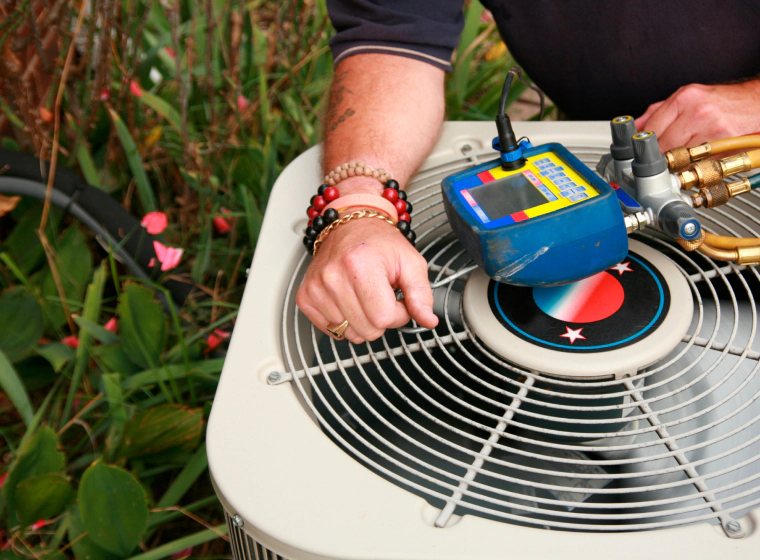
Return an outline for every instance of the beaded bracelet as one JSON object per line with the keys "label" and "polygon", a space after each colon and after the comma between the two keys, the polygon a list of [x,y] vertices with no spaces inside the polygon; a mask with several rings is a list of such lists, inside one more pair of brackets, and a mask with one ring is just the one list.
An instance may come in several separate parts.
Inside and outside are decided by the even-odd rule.
{"label": "beaded bracelet", "polygon": [[375,170],[361,162],[351,162],[342,164],[329,172],[324,178],[324,182],[331,186],[335,186],[340,182],[350,177],[359,176],[372,177],[378,179],[381,183],[385,183],[392,178],[389,173],[382,168]]}
{"label": "beaded bracelet", "polygon": [[[328,184],[322,184],[318,190],[318,194],[312,197],[310,207],[306,209],[309,219],[303,240],[304,245],[309,252],[315,254],[314,248],[317,237],[324,230],[339,219],[339,212],[335,207],[325,208],[331,203],[339,199],[339,194],[336,188]],[[391,178],[384,182],[385,189],[382,194],[382,198],[394,205],[398,215],[398,223],[385,216],[404,236],[414,247],[417,235],[411,228],[411,220],[412,204],[408,202],[406,193],[399,189],[399,183]]]}

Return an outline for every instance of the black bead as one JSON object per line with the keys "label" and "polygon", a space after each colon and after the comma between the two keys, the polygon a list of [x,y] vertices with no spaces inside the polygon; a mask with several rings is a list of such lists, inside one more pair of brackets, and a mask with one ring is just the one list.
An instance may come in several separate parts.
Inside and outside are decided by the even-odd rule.
{"label": "black bead", "polygon": [[323,192],[330,186],[327,184],[322,184],[318,189],[318,195],[321,196],[325,193]]}
{"label": "black bead", "polygon": [[401,200],[406,201],[407,199],[407,195],[405,191],[398,190],[398,198]]}
{"label": "black bead", "polygon": [[413,208],[412,204],[410,202],[406,201],[406,212],[411,215]]}
{"label": "black bead", "polygon": [[410,226],[409,222],[404,221],[400,221],[396,224],[398,229],[402,234],[406,234],[409,230],[410,232]]}
{"label": "black bead", "polygon": [[414,243],[416,239],[416,235],[414,231],[410,229],[405,235],[405,236],[410,243],[414,244]]}
{"label": "black bead", "polygon": [[318,233],[316,229],[312,226],[310,226],[306,228],[305,233],[306,238],[311,239],[315,239]]}
{"label": "black bead", "polygon": [[392,179],[388,179],[390,180],[386,181],[385,186],[387,188],[392,188],[396,190],[399,190],[399,185],[397,181]]}
{"label": "black bead", "polygon": [[310,254],[313,254],[314,250],[314,241],[316,240],[309,240],[309,242],[304,244],[307,250]]}
{"label": "black bead", "polygon": [[308,250],[310,243],[313,248],[313,244],[314,240],[307,237],[304,237],[303,240],[303,244]]}
{"label": "black bead", "polygon": [[312,226],[317,232],[321,232],[326,226],[327,225],[325,219],[321,216],[316,216],[312,221]]}
{"label": "black bead", "polygon": [[312,207],[315,199],[316,199],[317,195],[313,195],[310,200],[310,204]]}
{"label": "black bead", "polygon": [[330,208],[325,211],[323,216],[327,223],[329,224],[333,222],[339,218],[339,214],[337,210],[333,208]]}

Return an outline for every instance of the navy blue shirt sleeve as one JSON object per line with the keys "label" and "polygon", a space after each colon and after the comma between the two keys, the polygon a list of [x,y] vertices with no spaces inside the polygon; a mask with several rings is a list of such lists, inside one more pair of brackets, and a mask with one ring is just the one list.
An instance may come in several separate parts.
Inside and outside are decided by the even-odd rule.
{"label": "navy blue shirt sleeve", "polygon": [[429,63],[446,70],[451,70],[451,58],[464,25],[463,0],[327,0],[329,15],[337,34],[329,41],[336,64],[345,57],[363,53],[383,53],[409,57]]}

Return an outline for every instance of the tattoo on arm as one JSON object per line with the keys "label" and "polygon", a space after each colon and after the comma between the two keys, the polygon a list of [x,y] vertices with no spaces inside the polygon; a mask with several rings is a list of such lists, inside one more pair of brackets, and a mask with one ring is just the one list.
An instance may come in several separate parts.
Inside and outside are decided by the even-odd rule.
{"label": "tattoo on arm", "polygon": [[332,132],[342,123],[348,118],[354,115],[355,111],[350,106],[344,109],[342,105],[348,96],[353,92],[342,83],[346,77],[347,72],[338,73],[334,78],[330,93],[329,106],[326,118],[327,127]]}

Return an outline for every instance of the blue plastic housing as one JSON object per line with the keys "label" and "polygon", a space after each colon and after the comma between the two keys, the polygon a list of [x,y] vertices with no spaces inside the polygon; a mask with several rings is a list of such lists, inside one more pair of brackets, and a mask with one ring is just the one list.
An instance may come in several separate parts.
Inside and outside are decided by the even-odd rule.
{"label": "blue plastic housing", "polygon": [[464,180],[500,165],[499,158],[445,178],[442,184],[444,206],[452,229],[475,262],[493,279],[505,283],[528,286],[548,286],[572,282],[591,276],[620,262],[628,253],[628,238],[621,209],[614,189],[560,144],[552,143],[526,149],[522,155],[527,158],[549,152],[553,152],[596,190],[599,195],[568,207],[550,213],[491,229],[484,227],[459,195]]}

